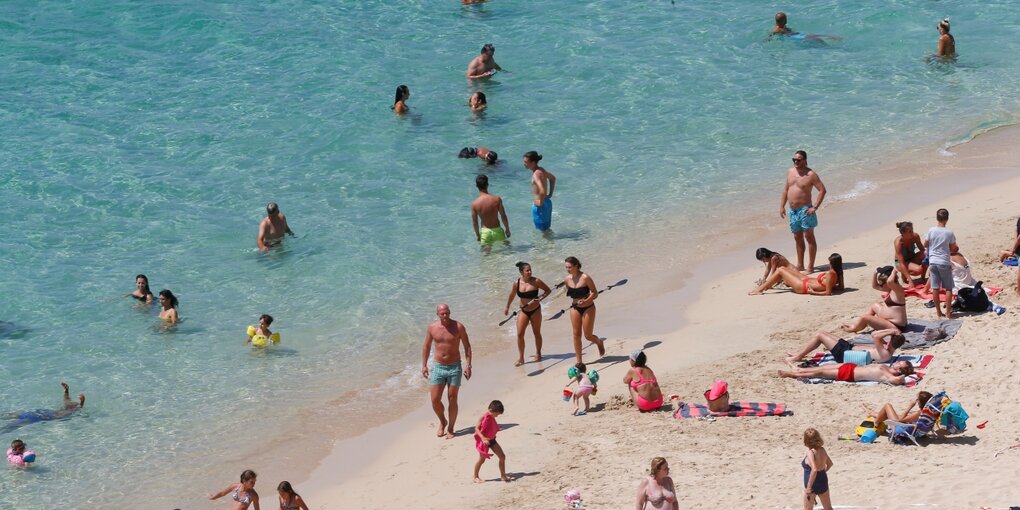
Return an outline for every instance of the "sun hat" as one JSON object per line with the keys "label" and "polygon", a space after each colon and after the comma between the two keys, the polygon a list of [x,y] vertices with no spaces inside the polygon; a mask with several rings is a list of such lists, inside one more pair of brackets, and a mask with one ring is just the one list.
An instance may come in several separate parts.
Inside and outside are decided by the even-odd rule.
{"label": "sun hat", "polygon": [[637,361],[638,357],[643,353],[643,349],[636,349],[630,353],[629,358],[634,361]]}
{"label": "sun hat", "polygon": [[717,380],[713,385],[710,390],[706,391],[705,395],[708,400],[716,400],[728,393],[727,382],[724,380]]}

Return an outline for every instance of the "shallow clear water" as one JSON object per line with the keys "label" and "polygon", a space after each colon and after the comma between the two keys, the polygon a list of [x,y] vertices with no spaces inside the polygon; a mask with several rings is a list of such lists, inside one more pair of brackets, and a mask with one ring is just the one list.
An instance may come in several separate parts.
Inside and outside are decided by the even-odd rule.
{"label": "shallow clear water", "polygon": [[[8,212],[0,242],[0,318],[25,329],[0,335],[1,412],[58,406],[61,379],[90,396],[85,416],[6,431],[0,441],[21,437],[41,454],[32,472],[0,471],[0,493],[17,508],[105,507],[146,494],[152,507],[200,500],[210,473],[229,481],[243,459],[318,403],[375,382],[413,380],[423,328],[438,301],[449,302],[480,345],[493,344],[507,333],[492,327],[518,259],[533,260],[538,274],[554,281],[564,255],[575,254],[607,282],[634,253],[608,248],[640,238],[681,246],[739,211],[765,204],[771,213],[792,151],[804,148],[836,197],[866,191],[884,154],[959,141],[983,126],[1016,121],[1020,94],[1020,3],[986,1],[977,6],[922,2],[800,2],[789,20],[795,30],[843,37],[825,44],[765,41],[774,11],[751,2],[607,2],[568,7],[556,2],[508,2],[461,8],[456,2],[338,2],[276,1],[252,3],[15,1],[0,2],[0,162],[0,197]],[[514,246],[481,257],[473,240],[467,207],[479,172],[489,172],[492,192],[505,196]],[[543,165],[558,176],[552,239],[531,228],[528,177],[519,160],[528,149],[544,153]],[[135,273],[148,273],[155,291],[168,287],[180,297],[183,323],[172,333],[160,331],[155,309],[135,306],[119,295],[132,290]],[[256,227],[269,200],[277,201],[299,237],[269,255],[254,250]],[[275,352],[253,352],[242,345],[244,328],[270,312],[285,341]],[[473,86],[462,77],[467,64],[485,41],[497,45],[496,60],[510,72]],[[951,15],[960,58],[956,64],[928,64],[925,58],[937,45],[936,21]],[[503,161],[495,169],[455,158],[460,147],[481,144],[499,152]],[[410,86],[412,114],[397,119],[389,110],[395,86]],[[473,116],[463,104],[474,89],[489,95],[489,111]]]}

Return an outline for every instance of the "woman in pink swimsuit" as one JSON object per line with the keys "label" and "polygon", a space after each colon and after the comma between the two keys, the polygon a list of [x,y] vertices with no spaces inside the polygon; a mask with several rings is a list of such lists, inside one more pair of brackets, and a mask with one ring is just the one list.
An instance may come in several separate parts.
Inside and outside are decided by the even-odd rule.
{"label": "woman in pink swimsuit", "polygon": [[650,475],[642,479],[637,492],[636,510],[679,510],[679,505],[676,497],[674,484],[672,479],[669,475],[669,465],[663,457],[657,457],[651,460]]}
{"label": "woman in pink swimsuit", "polygon": [[783,281],[788,286],[797,294],[823,295],[827,296],[832,294],[834,290],[843,290],[844,286],[842,260],[839,254],[833,253],[829,258],[829,270],[814,277],[808,276],[790,268],[780,267],[758,287],[748,295],[759,295]]}
{"label": "woman in pink swimsuit", "polygon": [[655,410],[661,407],[663,403],[663,395],[652,370],[646,366],[646,354],[641,350],[636,350],[630,354],[630,362],[632,369],[625,374],[624,381],[628,386],[633,400],[641,412],[645,412]]}

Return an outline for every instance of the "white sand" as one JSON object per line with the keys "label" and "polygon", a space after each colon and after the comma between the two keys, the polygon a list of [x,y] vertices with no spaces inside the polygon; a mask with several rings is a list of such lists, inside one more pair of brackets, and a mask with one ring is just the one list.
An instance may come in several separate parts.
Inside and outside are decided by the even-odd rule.
{"label": "white sand", "polygon": [[[609,352],[602,362],[588,364],[602,374],[593,412],[583,417],[570,416],[570,405],[558,399],[571,361],[568,320],[546,321],[546,354],[568,354],[518,369],[508,369],[515,352],[474,362],[478,375],[462,387],[458,428],[467,431],[451,441],[434,437],[438,421],[427,406],[354,439],[340,442],[306,481],[295,486],[315,508],[560,509],[567,488],[579,488],[589,509],[634,508],[635,487],[655,455],[669,460],[682,508],[800,508],[803,489],[799,464],[804,452],[800,436],[807,426],[820,430],[835,464],[829,475],[833,503],[862,508],[903,508],[915,503],[950,508],[1006,507],[1020,502],[1016,480],[1020,448],[993,459],[994,452],[1020,441],[1017,368],[1020,319],[1016,269],[1000,266],[997,253],[1009,245],[1020,206],[1020,128],[997,130],[955,150],[956,156],[938,161],[948,174],[892,184],[865,199],[822,208],[818,265],[833,251],[843,254],[849,291],[832,297],[802,296],[774,290],[761,297],[745,295],[763,269],[752,258],[753,247],[764,244],[793,258],[793,243],[778,217],[771,235],[695,269],[686,287],[663,291],[678,275],[636,270],[629,284],[599,298],[598,334],[608,337]],[[820,328],[838,334],[838,326],[879,298],[869,283],[875,267],[890,263],[896,221],[912,220],[921,234],[934,224],[934,211],[941,206],[950,209],[950,223],[978,279],[1007,290],[992,299],[1010,309],[1003,315],[967,315],[958,336],[925,352],[936,356],[919,387],[811,385],[773,376],[781,358]],[[671,412],[640,414],[626,402],[623,382],[627,353],[643,344],[665,394],[678,393],[687,401],[698,402],[715,377],[727,379],[733,400],[786,402],[795,415],[781,418],[718,418],[715,422],[673,419]],[[872,445],[835,440],[838,434],[850,434],[863,417],[860,403],[907,405],[919,390],[940,391],[961,402],[971,415],[968,432],[918,448],[894,445],[883,439]],[[509,484],[498,482],[495,458],[481,467],[485,485],[472,484],[471,473],[476,456],[470,429],[493,397],[507,406],[498,440],[508,454],[508,471],[518,479]],[[913,319],[935,318],[919,299],[908,298],[908,316]],[[926,174],[908,166],[900,175]]]}

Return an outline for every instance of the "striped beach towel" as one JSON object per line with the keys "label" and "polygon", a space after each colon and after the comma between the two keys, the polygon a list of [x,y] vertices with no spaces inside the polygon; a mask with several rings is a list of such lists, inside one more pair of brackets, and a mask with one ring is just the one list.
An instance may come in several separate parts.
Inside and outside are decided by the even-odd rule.
{"label": "striped beach towel", "polygon": [[676,419],[705,417],[709,416],[718,417],[728,416],[733,417],[749,417],[782,416],[792,415],[792,411],[788,410],[785,404],[761,402],[754,402],[741,401],[730,403],[729,410],[724,412],[711,412],[706,405],[697,404],[681,403],[679,409],[673,414]]}
{"label": "striped beach towel", "polygon": [[[840,381],[835,381],[830,379],[816,378],[798,378],[799,381],[809,384],[843,384],[866,385],[877,385],[881,383],[874,381],[858,381],[854,382]],[[906,377],[904,386],[912,388],[916,386],[923,378],[925,374],[922,372],[914,372],[914,374]]]}

